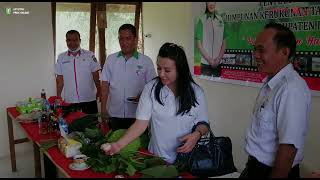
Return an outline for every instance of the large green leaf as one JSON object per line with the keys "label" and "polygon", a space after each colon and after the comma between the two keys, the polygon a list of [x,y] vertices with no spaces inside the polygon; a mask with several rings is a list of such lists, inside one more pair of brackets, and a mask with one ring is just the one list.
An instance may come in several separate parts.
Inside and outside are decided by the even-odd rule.
{"label": "large green leaf", "polygon": [[178,176],[178,172],[175,166],[171,165],[167,166],[168,165],[161,165],[157,166],[143,170],[140,172],[144,175],[150,176],[156,178],[173,178]]}

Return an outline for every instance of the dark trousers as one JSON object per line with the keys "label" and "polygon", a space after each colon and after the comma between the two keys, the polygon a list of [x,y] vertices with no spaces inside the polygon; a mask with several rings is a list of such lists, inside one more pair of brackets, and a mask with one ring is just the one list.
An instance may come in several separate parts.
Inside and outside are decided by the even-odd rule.
{"label": "dark trousers", "polygon": [[83,112],[87,114],[96,114],[98,113],[98,109],[97,102],[96,100],[94,101],[87,102],[77,103],[73,103],[72,106],[77,109],[82,111]]}
{"label": "dark trousers", "polygon": [[47,156],[46,154],[43,154],[44,166],[45,178],[56,178],[57,176],[57,172],[56,167],[53,163]]}
{"label": "dark trousers", "polygon": [[114,131],[120,129],[127,129],[135,122],[135,118],[122,118],[110,117],[109,120],[108,124],[110,128]]}
{"label": "dark trousers", "polygon": [[[127,129],[134,123],[136,119],[134,118],[122,118],[110,117],[108,122],[108,126],[114,131],[120,129]],[[148,128],[147,128],[144,133],[144,134],[148,135],[149,133],[149,132]]]}
{"label": "dark trousers", "polygon": [[214,68],[210,65],[202,64],[201,62],[201,74],[207,76],[220,77],[221,75],[221,67],[220,63],[217,67]]}
{"label": "dark trousers", "polygon": [[[239,177],[240,178],[269,178],[271,175],[272,167],[266,165],[258,161],[255,157],[251,156],[249,156],[246,165],[245,169],[244,169]],[[288,178],[300,178],[300,171],[299,164],[297,164],[291,169],[288,175]]]}

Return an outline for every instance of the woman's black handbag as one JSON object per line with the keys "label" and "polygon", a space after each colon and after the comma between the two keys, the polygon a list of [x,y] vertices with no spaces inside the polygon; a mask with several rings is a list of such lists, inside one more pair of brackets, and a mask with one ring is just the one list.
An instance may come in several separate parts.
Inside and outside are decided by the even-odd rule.
{"label": "woman's black handbag", "polygon": [[232,153],[232,145],[230,137],[215,137],[212,132],[208,123],[204,122],[200,122],[192,128],[192,132],[194,131],[197,125],[202,124],[206,124],[210,131],[210,135],[205,137],[201,137],[197,144],[190,153],[178,153],[176,159],[175,164],[179,171],[189,171],[192,175],[200,177],[207,177],[220,176],[234,172],[238,171],[237,170],[234,165]]}

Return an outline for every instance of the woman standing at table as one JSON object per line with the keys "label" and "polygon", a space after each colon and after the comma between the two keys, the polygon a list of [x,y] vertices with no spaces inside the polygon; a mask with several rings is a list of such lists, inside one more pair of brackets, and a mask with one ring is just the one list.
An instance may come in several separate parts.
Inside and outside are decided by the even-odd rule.
{"label": "woman standing at table", "polygon": [[191,76],[185,52],[182,47],[172,43],[165,43],[159,50],[157,65],[158,76],[146,84],[140,98],[136,113],[136,121],[128,130],[125,135],[116,142],[111,144],[111,148],[105,149],[106,154],[112,155],[119,152],[123,148],[135,139],[141,135],[150,123],[151,136],[148,150],[154,154],[164,158],[168,163],[173,163],[176,158],[177,152],[187,153],[191,151],[196,144],[200,137],[208,132],[208,128],[204,125],[198,125],[193,133],[191,133],[192,127],[201,121],[208,122],[207,104],[203,89],[195,83]]}

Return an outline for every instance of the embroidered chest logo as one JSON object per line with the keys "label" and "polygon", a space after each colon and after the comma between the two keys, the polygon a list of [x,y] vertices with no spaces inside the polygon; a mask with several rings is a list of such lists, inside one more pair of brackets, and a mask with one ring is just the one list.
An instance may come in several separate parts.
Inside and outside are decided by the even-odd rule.
{"label": "embroidered chest logo", "polygon": [[143,66],[141,65],[137,65],[136,73],[138,77],[139,76],[144,74],[143,70]]}

